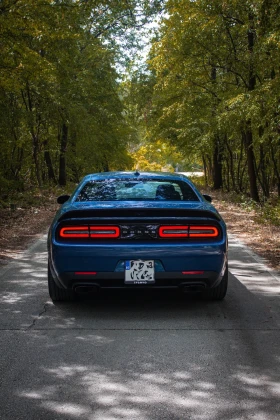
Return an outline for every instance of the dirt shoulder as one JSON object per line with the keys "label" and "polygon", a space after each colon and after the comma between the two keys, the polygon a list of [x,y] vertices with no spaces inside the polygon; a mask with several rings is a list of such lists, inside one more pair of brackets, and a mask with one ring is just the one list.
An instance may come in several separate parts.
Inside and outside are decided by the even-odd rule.
{"label": "dirt shoulder", "polygon": [[44,204],[27,208],[23,208],[19,207],[12,211],[9,209],[0,209],[0,265],[3,265],[14,259],[17,259],[26,248],[43,234],[47,232],[51,222],[59,206],[58,206],[54,197],[49,197]]}
{"label": "dirt shoulder", "polygon": [[280,272],[280,227],[267,223],[260,223],[259,219],[259,215],[256,210],[250,210],[243,208],[241,204],[232,203],[226,200],[226,195],[212,193],[214,207],[215,205],[227,224],[228,232],[236,235],[241,241],[247,245],[257,254],[265,259],[270,267]]}
{"label": "dirt shoulder", "polygon": [[[10,209],[0,209],[0,266],[10,261],[17,258],[27,247],[44,233],[46,233],[58,207],[54,195],[45,200],[44,204],[27,208],[29,209],[18,208],[12,212]],[[213,203],[223,217],[227,224],[229,232],[234,234],[245,243],[259,255],[267,260],[268,265],[275,270],[280,270],[280,228],[267,224],[263,224],[258,221],[258,216],[255,210],[248,211],[240,205],[229,202],[223,194],[211,193],[213,199]]]}

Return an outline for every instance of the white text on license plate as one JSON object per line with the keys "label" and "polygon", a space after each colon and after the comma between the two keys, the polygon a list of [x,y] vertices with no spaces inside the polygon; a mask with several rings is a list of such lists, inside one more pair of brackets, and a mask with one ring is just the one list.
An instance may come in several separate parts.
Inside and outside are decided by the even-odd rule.
{"label": "white text on license plate", "polygon": [[149,284],[155,282],[154,269],[154,260],[130,260],[125,262],[125,284]]}

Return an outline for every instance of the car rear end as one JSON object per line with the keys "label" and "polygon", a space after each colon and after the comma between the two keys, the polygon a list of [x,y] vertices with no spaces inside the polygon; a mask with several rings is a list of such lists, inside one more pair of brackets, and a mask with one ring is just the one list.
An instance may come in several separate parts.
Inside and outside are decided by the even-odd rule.
{"label": "car rear end", "polygon": [[217,287],[224,275],[227,264],[227,241],[225,224],[217,212],[207,203],[148,202],[144,205],[137,202],[124,202],[120,203],[106,202],[85,208],[81,203],[60,215],[54,222],[50,230],[49,245],[49,258],[51,275],[59,288],[75,291],[105,288],[178,288],[201,291]]}

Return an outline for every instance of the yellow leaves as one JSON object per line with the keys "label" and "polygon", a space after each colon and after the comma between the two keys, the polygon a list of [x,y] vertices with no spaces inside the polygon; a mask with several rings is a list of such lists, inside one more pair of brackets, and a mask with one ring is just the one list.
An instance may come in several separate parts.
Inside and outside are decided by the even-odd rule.
{"label": "yellow leaves", "polygon": [[174,162],[182,161],[183,157],[182,154],[178,151],[176,147],[172,146],[168,143],[161,140],[157,140],[157,141],[144,144],[141,145],[139,149],[131,154],[134,161],[134,167],[137,167],[137,169],[142,170],[149,171],[147,170],[156,171],[165,171],[174,172]]}
{"label": "yellow leaves", "polygon": [[226,106],[227,107],[230,109],[241,105],[241,103],[243,103],[246,98],[246,94],[244,93],[242,94],[240,94],[232,98],[227,101]]}

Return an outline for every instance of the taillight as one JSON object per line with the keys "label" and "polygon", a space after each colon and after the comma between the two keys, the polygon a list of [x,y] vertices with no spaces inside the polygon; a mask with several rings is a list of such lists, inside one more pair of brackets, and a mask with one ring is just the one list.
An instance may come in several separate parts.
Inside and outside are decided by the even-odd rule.
{"label": "taillight", "polygon": [[219,236],[219,231],[217,227],[213,226],[190,226],[189,231],[189,237],[193,237],[210,238],[214,238]]}
{"label": "taillight", "polygon": [[93,238],[118,238],[120,235],[120,228],[117,226],[90,226],[90,237]]}
{"label": "taillight", "polygon": [[61,227],[59,231],[59,236],[64,239],[71,238],[78,238],[76,239],[83,238],[118,238],[120,235],[120,228],[117,226],[68,226],[66,227]]}
{"label": "taillight", "polygon": [[187,226],[161,226],[159,229],[159,236],[163,238],[167,238],[184,237],[188,237],[188,231],[189,227]]}
{"label": "taillight", "polygon": [[62,227],[59,232],[59,236],[63,238],[88,238],[89,236],[89,227],[87,226],[70,226],[68,227]]}
{"label": "taillight", "polygon": [[166,226],[159,226],[159,237],[162,238],[201,238],[218,238],[220,233],[219,229],[215,226],[206,226],[198,225],[200,226],[192,225],[183,226],[181,225],[170,225]]}

